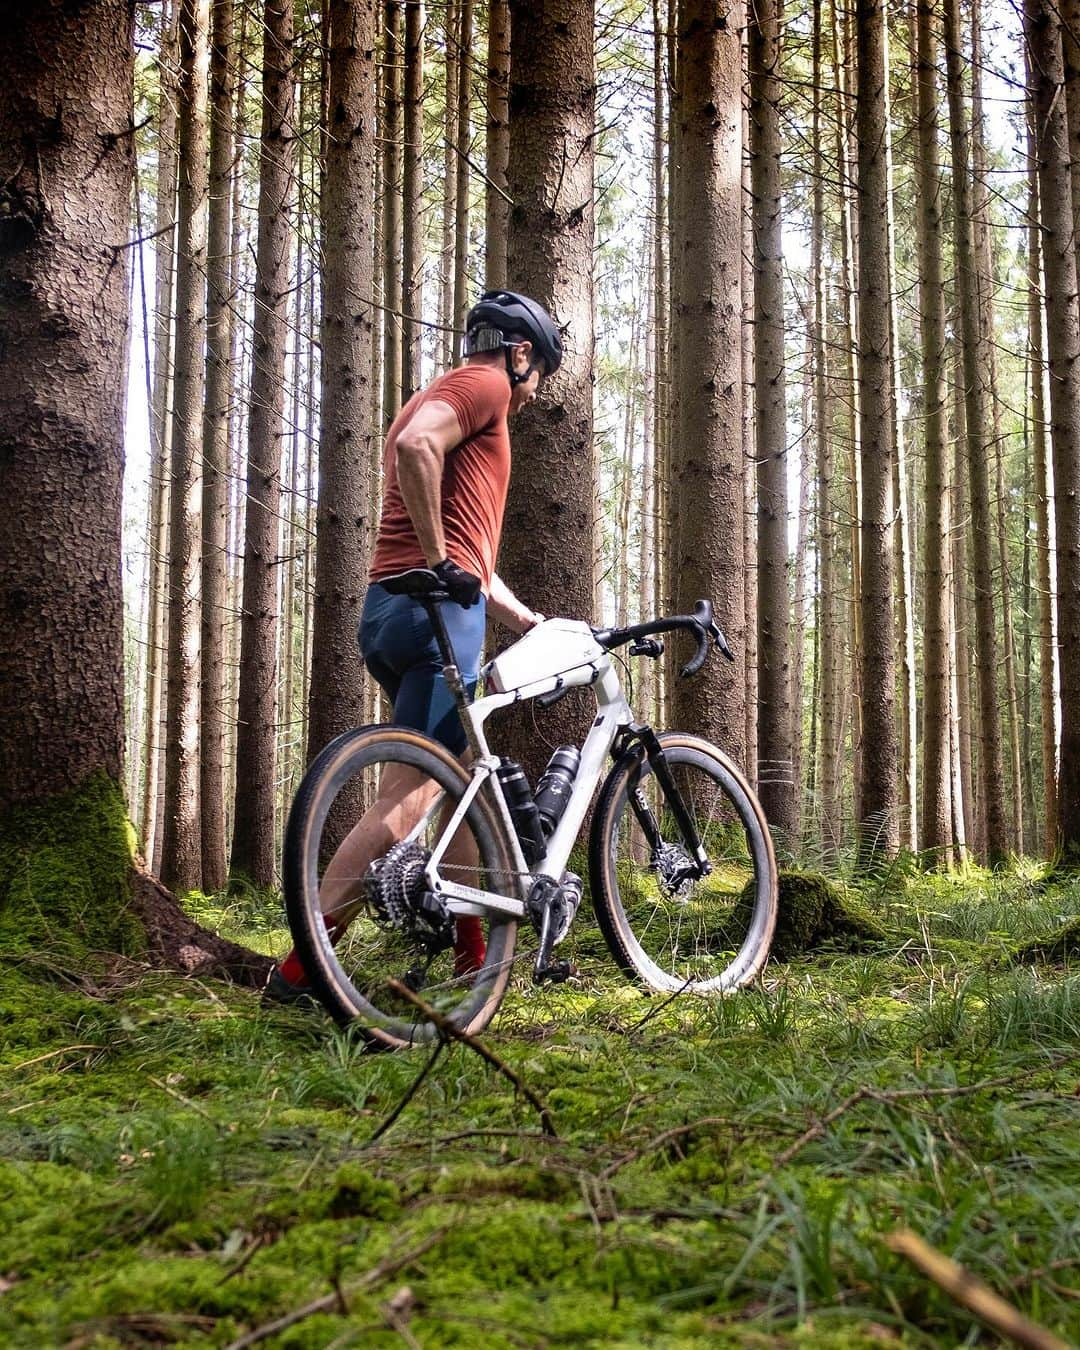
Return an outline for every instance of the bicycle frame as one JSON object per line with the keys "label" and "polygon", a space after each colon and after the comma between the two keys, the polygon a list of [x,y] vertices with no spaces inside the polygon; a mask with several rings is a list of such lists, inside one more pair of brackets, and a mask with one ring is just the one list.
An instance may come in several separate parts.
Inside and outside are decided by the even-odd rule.
{"label": "bicycle frame", "polygon": [[[475,796],[488,784],[503,823],[522,891],[539,876],[557,880],[562,877],[619,730],[633,723],[633,716],[608,653],[596,644],[595,654],[584,664],[503,693],[492,693],[468,703],[458,668],[448,663],[443,672],[458,704],[472,757],[472,780],[449,819],[424,871],[429,886],[446,901],[448,909],[455,914],[483,915],[494,910],[519,919],[526,915],[524,897],[516,899],[449,881],[438,872],[440,862]],[[494,711],[513,704],[571,688],[593,686],[598,712],[581,748],[581,760],[565,811],[549,841],[544,855],[532,868],[526,863],[496,771],[500,762],[488,745],[484,724]],[[432,807],[408,838],[417,837],[437,808]]]}

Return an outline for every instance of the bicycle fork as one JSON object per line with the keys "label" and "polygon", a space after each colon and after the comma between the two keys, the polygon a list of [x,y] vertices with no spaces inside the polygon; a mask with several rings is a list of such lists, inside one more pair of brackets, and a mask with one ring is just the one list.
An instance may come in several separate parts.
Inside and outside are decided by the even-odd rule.
{"label": "bicycle fork", "polygon": [[[664,751],[651,727],[634,724],[626,729],[620,750],[625,750],[630,742],[637,741],[643,749],[662,792],[664,801],[669,805],[689,856],[688,864],[670,878],[669,883],[674,891],[685,881],[702,877],[711,872],[711,865],[697,831],[695,822],[670,771]],[[655,864],[665,846],[661,830],[639,786],[640,762],[631,776],[628,792],[631,807],[649,845],[651,858]]]}

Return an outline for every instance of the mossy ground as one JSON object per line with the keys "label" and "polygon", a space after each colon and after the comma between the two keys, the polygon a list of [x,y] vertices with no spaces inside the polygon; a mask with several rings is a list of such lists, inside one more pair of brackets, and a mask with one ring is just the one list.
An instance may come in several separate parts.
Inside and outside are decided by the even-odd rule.
{"label": "mossy ground", "polygon": [[[770,965],[763,985],[721,1002],[652,1000],[619,980],[587,926],[577,935],[581,977],[558,990],[517,984],[485,1038],[548,1102],[560,1137],[544,1137],[534,1111],[473,1053],[448,1048],[400,1118],[375,1145],[370,1138],[406,1092],[427,1056],[372,1056],[316,1016],[262,1010],[251,992],[155,973],[90,996],[65,979],[62,957],[30,970],[17,959],[0,970],[0,1344],[18,1346],[227,1345],[251,1329],[340,1288],[343,1299],[264,1342],[278,1347],[377,1346],[852,1347],[962,1345],[980,1340],[970,1318],[885,1247],[882,1236],[902,1224],[914,1228],[1068,1342],[1080,1341],[1080,976],[1071,953],[1018,968],[1004,958],[1080,914],[1080,883],[1047,887],[1034,878],[969,875],[961,880],[910,877],[856,896],[880,929],[873,943]],[[224,917],[268,950],[278,942],[277,918],[244,907]],[[876,1092],[804,1137],[860,1088]]]}

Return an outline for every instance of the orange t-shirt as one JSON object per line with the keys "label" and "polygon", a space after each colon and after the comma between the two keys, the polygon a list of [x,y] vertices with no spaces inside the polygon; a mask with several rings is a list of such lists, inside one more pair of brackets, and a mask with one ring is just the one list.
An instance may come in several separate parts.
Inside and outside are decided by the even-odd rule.
{"label": "orange t-shirt", "polygon": [[411,397],[389,428],[384,449],[384,491],[379,529],[369,577],[372,582],[427,563],[401,493],[397,476],[397,440],[420,406],[429,399],[445,403],[454,409],[462,434],[461,442],[446,455],[441,487],[442,520],[449,560],[480,577],[485,595],[489,589],[498,549],[510,474],[511,456],[507,418],[511,389],[503,367],[484,364],[460,367],[444,374]]}

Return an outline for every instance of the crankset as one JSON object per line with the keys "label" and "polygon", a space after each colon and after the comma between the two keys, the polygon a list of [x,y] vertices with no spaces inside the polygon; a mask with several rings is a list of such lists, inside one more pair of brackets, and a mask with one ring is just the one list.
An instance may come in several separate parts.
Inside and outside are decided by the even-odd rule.
{"label": "crankset", "polygon": [[547,876],[538,877],[530,890],[526,905],[528,915],[539,936],[539,946],[533,969],[534,982],[538,984],[548,980],[558,983],[566,980],[573,971],[569,961],[552,961],[552,951],[566,936],[580,905],[582,894],[581,878],[570,872],[565,872],[560,883]]}

